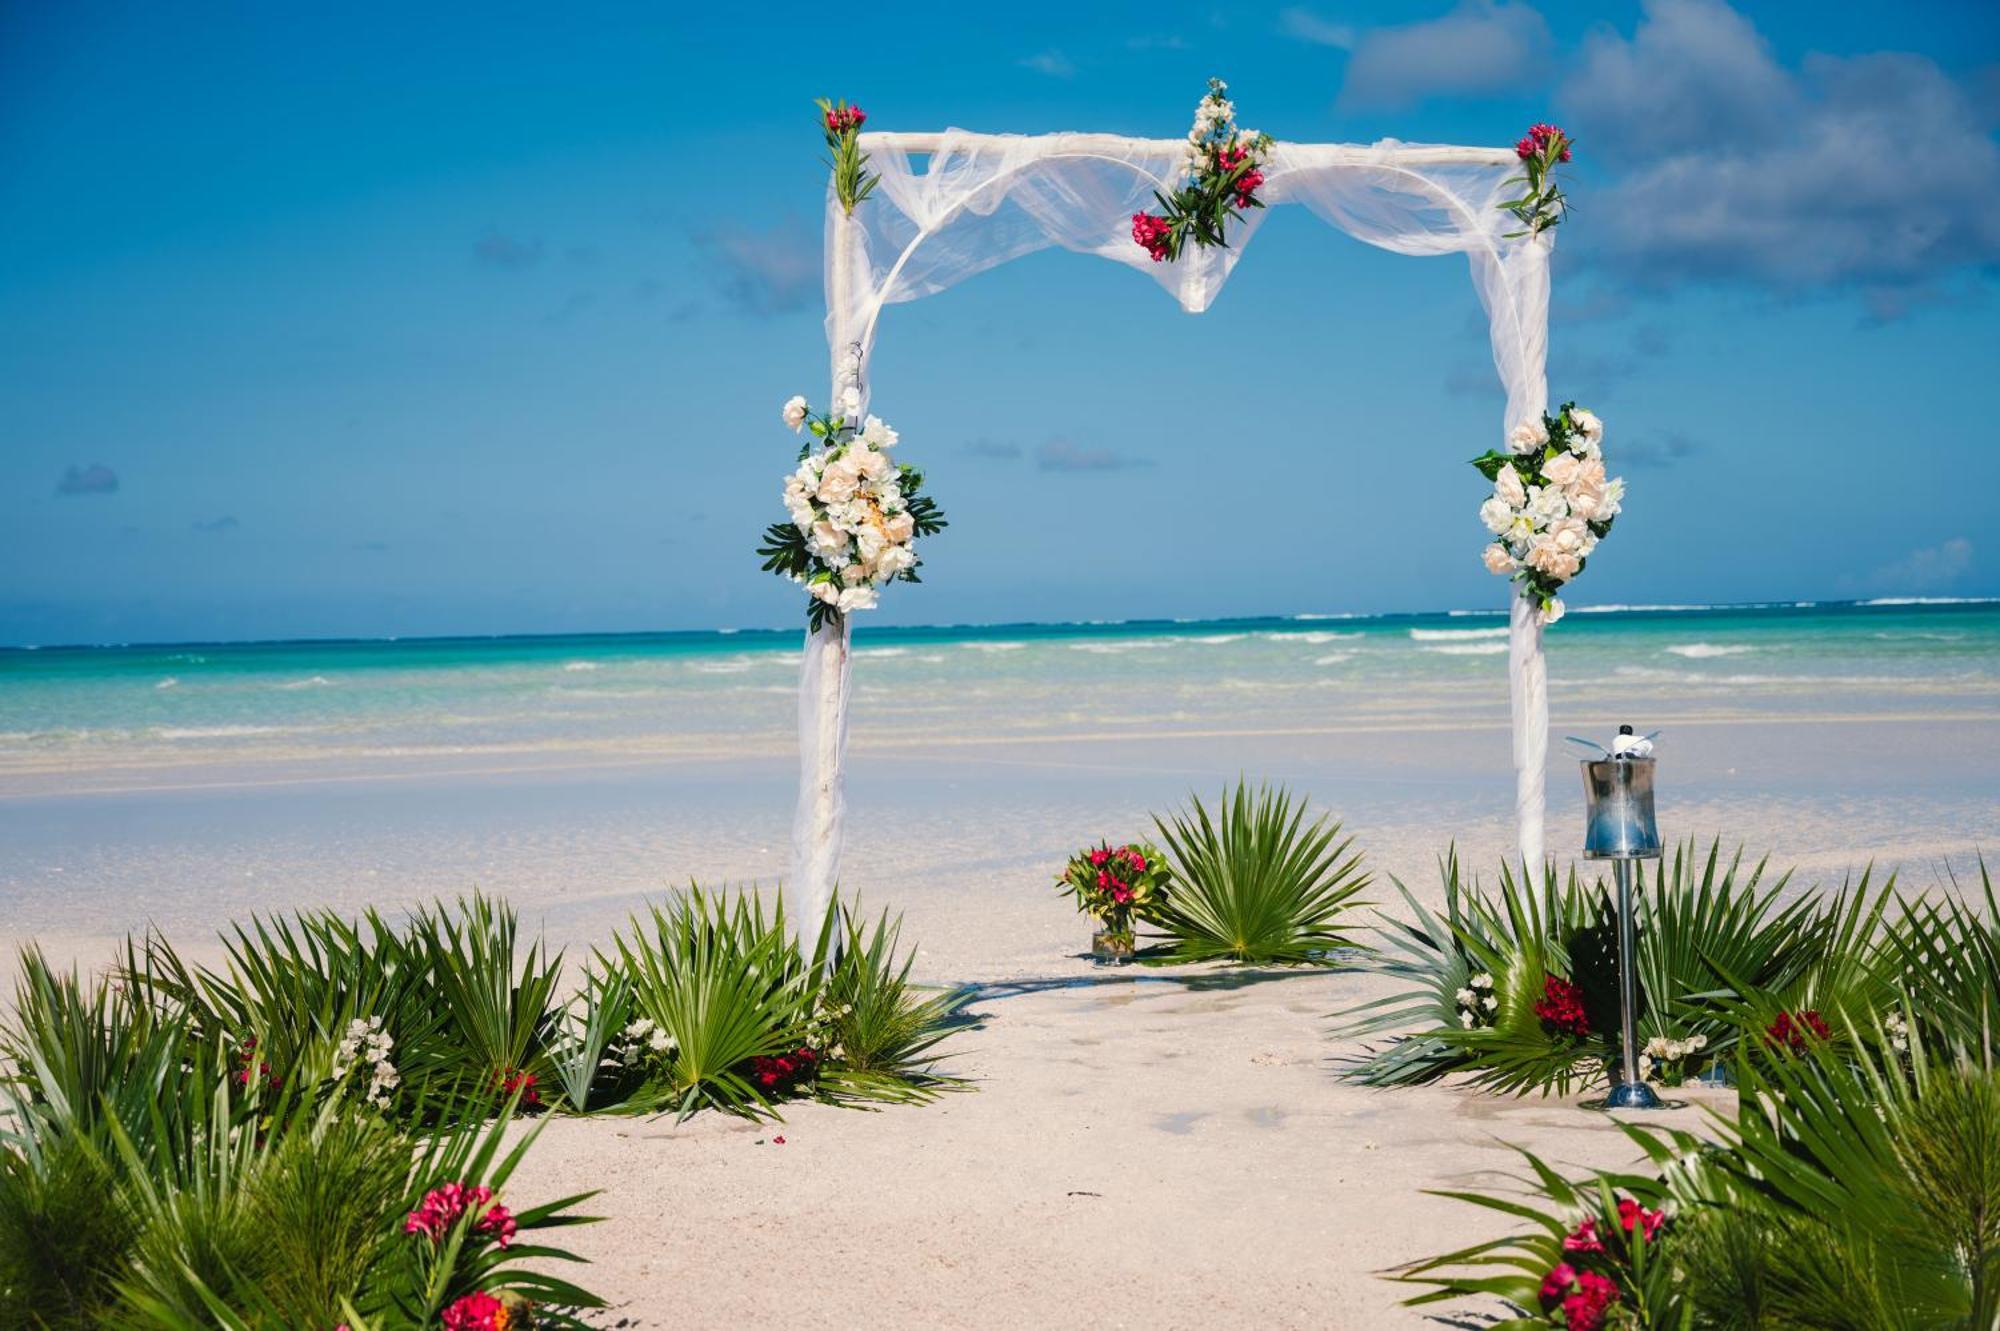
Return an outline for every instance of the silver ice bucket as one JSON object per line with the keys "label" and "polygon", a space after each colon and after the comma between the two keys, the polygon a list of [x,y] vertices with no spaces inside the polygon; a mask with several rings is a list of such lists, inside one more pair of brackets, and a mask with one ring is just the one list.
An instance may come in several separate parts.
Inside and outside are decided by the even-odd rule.
{"label": "silver ice bucket", "polygon": [[1622,756],[1581,762],[1586,801],[1586,838],[1584,853],[1586,859],[1634,860],[1660,857],[1662,851],[1655,817],[1654,796],[1654,758]]}

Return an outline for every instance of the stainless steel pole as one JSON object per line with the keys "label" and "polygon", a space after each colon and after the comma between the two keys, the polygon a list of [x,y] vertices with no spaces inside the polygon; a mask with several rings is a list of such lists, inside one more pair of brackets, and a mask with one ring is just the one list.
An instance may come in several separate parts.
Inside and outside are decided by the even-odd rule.
{"label": "stainless steel pole", "polygon": [[1649,1109],[1661,1107],[1659,1098],[1639,1075],[1636,1017],[1638,987],[1634,964],[1635,932],[1632,883],[1633,860],[1621,858],[1612,861],[1617,888],[1618,934],[1618,961],[1621,1011],[1622,1079],[1611,1091],[1604,1107],[1615,1109]]}

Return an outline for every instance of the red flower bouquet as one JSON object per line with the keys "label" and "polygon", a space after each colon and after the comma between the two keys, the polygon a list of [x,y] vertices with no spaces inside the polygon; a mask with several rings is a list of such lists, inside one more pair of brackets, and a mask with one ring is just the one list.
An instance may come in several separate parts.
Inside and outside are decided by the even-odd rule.
{"label": "red flower bouquet", "polygon": [[1523,223],[1524,231],[1509,233],[1509,237],[1531,236],[1558,225],[1567,215],[1567,201],[1555,179],[1555,166],[1571,161],[1573,143],[1561,128],[1548,124],[1535,124],[1514,147],[1523,165],[1523,174],[1506,182],[1525,186],[1523,196],[1499,205]]}
{"label": "red flower bouquet", "polygon": [[1803,1009],[1792,1012],[1781,1012],[1765,1031],[1765,1043],[1769,1048],[1795,1055],[1803,1055],[1807,1050],[1810,1043],[1824,1041],[1831,1037],[1831,1029],[1816,1009]]}
{"label": "red flower bouquet", "polygon": [[1581,989],[1570,981],[1554,976],[1546,976],[1543,995],[1533,1006],[1534,1013],[1547,1027],[1559,1033],[1579,1038],[1589,1037],[1591,1031]]}
{"label": "red flower bouquet", "polygon": [[1264,167],[1273,142],[1267,134],[1237,130],[1225,83],[1211,78],[1209,92],[1198,105],[1182,162],[1182,184],[1170,195],[1154,193],[1162,212],[1133,214],[1132,237],[1157,262],[1177,260],[1188,241],[1203,246],[1227,247],[1227,229],[1230,218],[1251,208],[1265,207],[1257,192],[1265,182]]}
{"label": "red flower bouquet", "polygon": [[1099,944],[1100,955],[1129,956],[1134,948],[1133,919],[1151,920],[1166,898],[1171,876],[1162,853],[1150,844],[1129,844],[1113,847],[1102,841],[1097,847],[1080,852],[1071,858],[1056,883],[1058,890],[1076,899],[1078,909],[1103,923]]}

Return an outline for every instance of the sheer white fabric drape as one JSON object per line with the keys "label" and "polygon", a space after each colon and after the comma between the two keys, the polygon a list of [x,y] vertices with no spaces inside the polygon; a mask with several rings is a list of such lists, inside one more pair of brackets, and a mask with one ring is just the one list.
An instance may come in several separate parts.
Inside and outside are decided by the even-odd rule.
{"label": "sheer white fabric drape", "polygon": [[[1154,263],[1130,237],[1131,214],[1154,209],[1153,191],[1170,189],[1180,168],[1181,143],[1093,134],[983,135],[954,130],[921,138],[928,159],[921,168],[905,148],[919,136],[864,134],[862,144],[881,183],[850,219],[828,190],[826,237],[827,332],[836,396],[852,383],[865,410],[869,361],[885,307],[942,291],[967,277],[1038,249],[1059,247],[1124,263],[1149,275],[1191,313],[1209,307],[1266,215],[1252,209],[1233,228],[1230,249],[1192,249],[1174,264]],[[1464,254],[1489,322],[1494,360],[1508,403],[1495,437],[1545,408],[1550,235],[1509,239],[1505,233],[1519,224],[1498,205],[1516,191],[1504,182],[1519,171],[1511,152],[1383,142],[1369,146],[1276,144],[1261,195],[1269,205],[1301,204],[1335,228],[1371,245],[1410,255]],[[803,921],[814,920],[837,879],[848,660],[844,627],[838,649],[810,634],[801,688],[801,802],[792,872]],[[1548,722],[1540,626],[1517,597],[1512,597],[1510,659],[1519,853],[1531,864],[1540,864]]]}

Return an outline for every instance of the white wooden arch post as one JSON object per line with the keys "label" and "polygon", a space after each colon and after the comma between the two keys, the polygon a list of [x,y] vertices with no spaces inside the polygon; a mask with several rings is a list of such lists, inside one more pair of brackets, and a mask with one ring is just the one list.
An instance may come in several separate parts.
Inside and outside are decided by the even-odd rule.
{"label": "white wooden arch post", "polygon": [[[984,135],[952,130],[941,133],[866,133],[860,137],[878,188],[850,217],[828,187],[824,277],[834,409],[861,418],[869,398],[868,366],[883,307],[934,293],[971,274],[1039,248],[1058,246],[1120,262],[1149,273],[1191,313],[1207,309],[1262,219],[1260,211],[1239,218],[1229,250],[1191,249],[1177,263],[1152,264],[1130,237],[1129,222],[1175,174],[1185,143],[1094,134]],[[1494,360],[1508,398],[1500,435],[1545,411],[1549,263],[1553,234],[1509,235],[1513,220],[1500,210],[1520,165],[1514,150],[1385,143],[1372,146],[1274,144],[1261,197],[1269,204],[1301,203],[1333,226],[1370,244],[1412,255],[1464,253],[1489,320]],[[848,618],[841,614],[807,636],[800,690],[801,777],[791,869],[801,933],[817,927],[838,882],[844,823],[844,761],[852,651]],[[1532,869],[1542,864],[1548,724],[1542,629],[1536,610],[1510,585],[1509,666],[1518,854]],[[925,170],[910,159],[928,155]]]}

